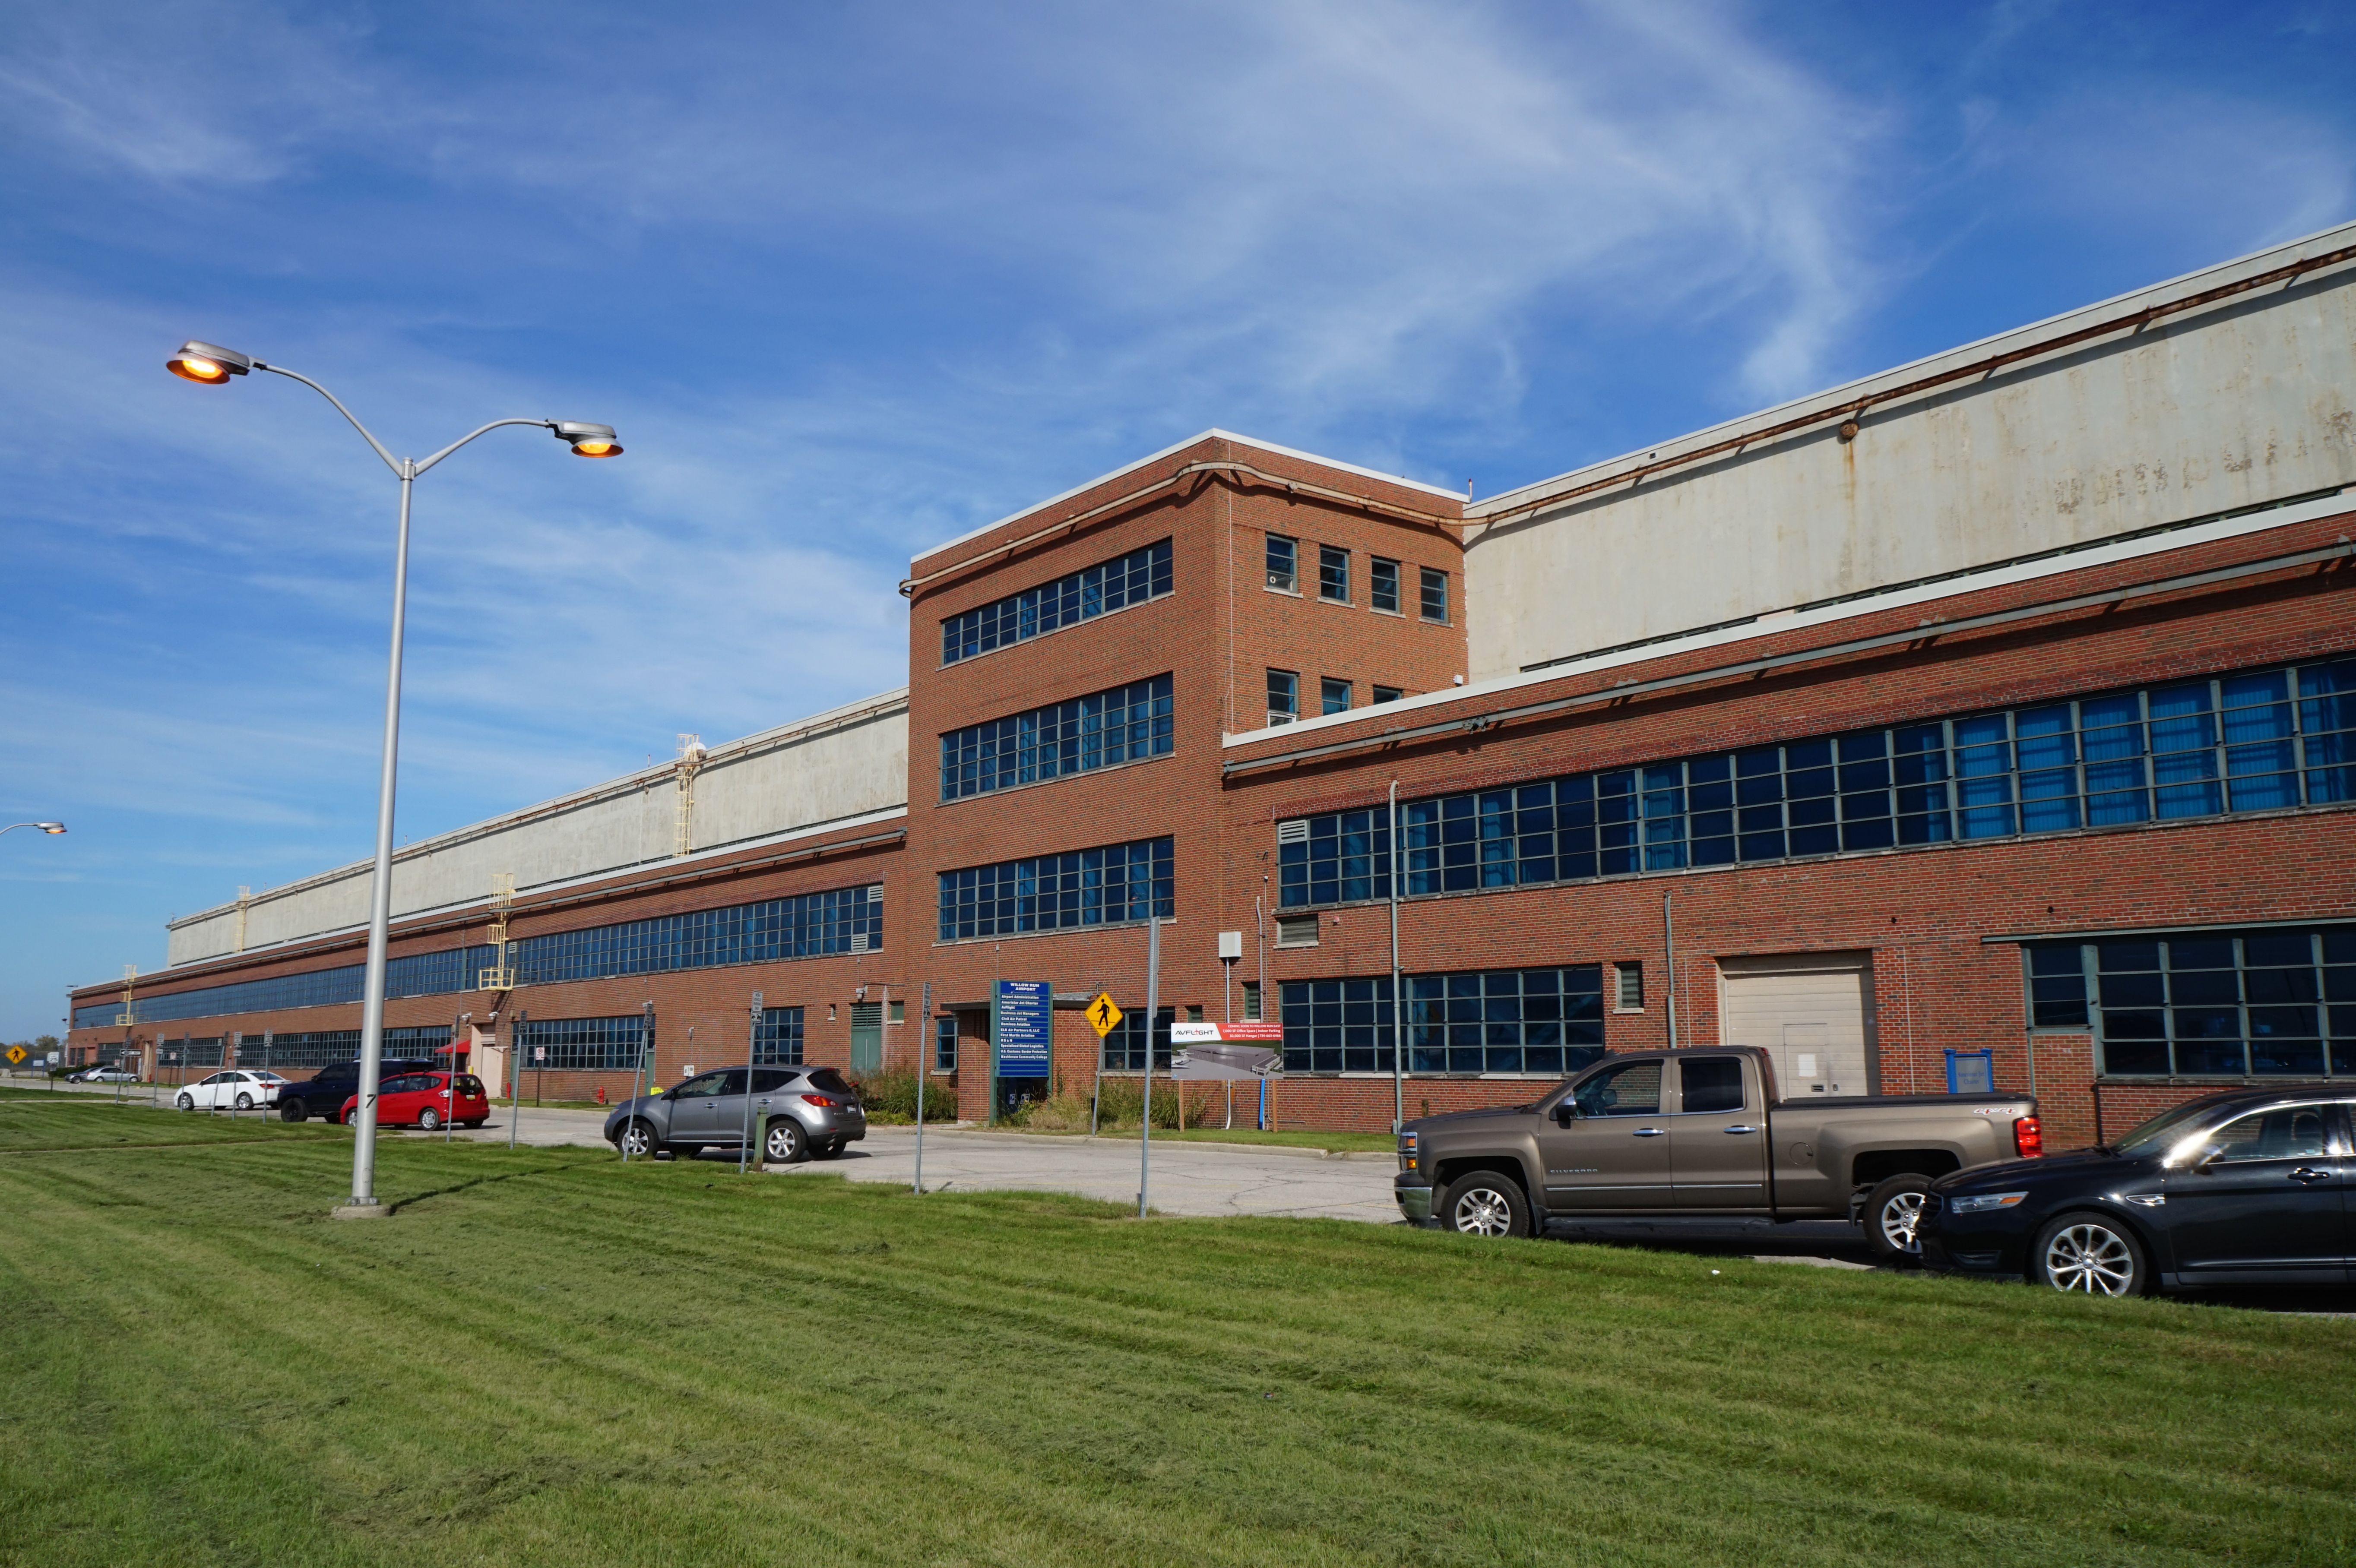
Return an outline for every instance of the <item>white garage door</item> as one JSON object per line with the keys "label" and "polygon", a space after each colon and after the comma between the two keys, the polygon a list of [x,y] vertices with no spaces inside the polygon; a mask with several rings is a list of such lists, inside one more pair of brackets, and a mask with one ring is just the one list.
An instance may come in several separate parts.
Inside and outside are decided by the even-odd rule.
{"label": "white garage door", "polygon": [[1820,1095],[1861,1095],[1878,1092],[1871,1065],[1875,1053],[1870,955],[1861,952],[1719,957],[1721,1043],[1765,1048],[1774,1062],[1780,1093],[1788,1100]]}

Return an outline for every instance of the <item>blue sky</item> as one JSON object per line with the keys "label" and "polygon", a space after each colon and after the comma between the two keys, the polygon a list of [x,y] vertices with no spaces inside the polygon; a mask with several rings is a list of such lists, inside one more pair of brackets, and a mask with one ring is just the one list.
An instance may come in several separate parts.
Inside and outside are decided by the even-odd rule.
{"label": "blue sky", "polygon": [[529,430],[492,435],[419,484],[400,830],[420,837],[598,781],[670,752],[682,730],[721,741],[900,682],[906,626],[894,584],[910,553],[1213,424],[1440,484],[1495,491],[2356,216],[2356,12],[2334,4],[1895,6],[1327,3],[567,6],[41,3],[0,2],[0,317],[15,363],[0,388],[0,820],[62,816],[70,836],[0,837],[0,1039],[55,1029],[65,987],[163,964],[165,918],[367,855],[371,834],[395,486],[327,405],[283,379],[193,388],[160,368],[184,336],[226,343],[325,379],[398,452],[421,453],[512,413],[614,422],[628,455],[585,464]]}

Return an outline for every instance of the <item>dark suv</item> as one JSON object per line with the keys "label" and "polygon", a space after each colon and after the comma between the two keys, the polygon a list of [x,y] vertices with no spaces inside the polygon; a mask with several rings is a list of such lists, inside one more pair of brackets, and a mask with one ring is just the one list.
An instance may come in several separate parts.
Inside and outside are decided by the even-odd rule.
{"label": "dark suv", "polygon": [[814,1154],[824,1159],[839,1156],[849,1142],[863,1138],[867,1126],[856,1090],[834,1068],[752,1067],[751,1093],[747,1093],[747,1067],[711,1070],[669,1090],[627,1101],[613,1109],[605,1125],[605,1137],[630,1156],[696,1152],[709,1146],[738,1150],[749,1133],[766,1163],[796,1163]]}
{"label": "dark suv", "polygon": [[1925,1264],[2043,1283],[2062,1290],[2116,1296],[2215,1285],[2349,1284],[2351,1276],[2345,1191],[2356,1162],[2351,1141],[2356,1089],[2309,1084],[2229,1091],[2190,1102],[2147,1121],[2111,1145],[2021,1161],[1985,1164],[1944,1178],[1931,1189],[1918,1226]]}
{"label": "dark suv", "polygon": [[[344,1106],[359,1091],[361,1062],[357,1059],[327,1065],[308,1081],[290,1082],[282,1088],[276,1103],[283,1121],[300,1123],[314,1114],[340,1124]],[[379,1085],[397,1076],[434,1072],[438,1064],[431,1060],[381,1059]]]}

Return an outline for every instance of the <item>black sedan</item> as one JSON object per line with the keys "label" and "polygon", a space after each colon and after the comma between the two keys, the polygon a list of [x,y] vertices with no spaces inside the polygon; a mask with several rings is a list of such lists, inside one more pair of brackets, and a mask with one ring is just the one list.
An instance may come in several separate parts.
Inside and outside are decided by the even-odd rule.
{"label": "black sedan", "polygon": [[2351,1140],[2356,1090],[2330,1091],[2310,1086],[2221,1093],[2170,1109],[2110,1145],[2041,1158],[1979,1166],[1942,1179],[1931,1189],[1919,1226],[1925,1264],[1974,1274],[2029,1279],[2059,1289],[2116,1296],[2213,1285],[2350,1284],[2356,1265],[2344,1196],[2356,1165]]}

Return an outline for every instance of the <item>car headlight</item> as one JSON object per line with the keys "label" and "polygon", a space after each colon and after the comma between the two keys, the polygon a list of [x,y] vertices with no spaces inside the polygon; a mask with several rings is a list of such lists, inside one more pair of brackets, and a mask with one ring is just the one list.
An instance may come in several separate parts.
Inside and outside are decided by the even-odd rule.
{"label": "car headlight", "polygon": [[1946,1206],[1951,1213],[1968,1213],[2006,1209],[2020,1204],[2028,1195],[2025,1191],[2007,1192],[1948,1198]]}

